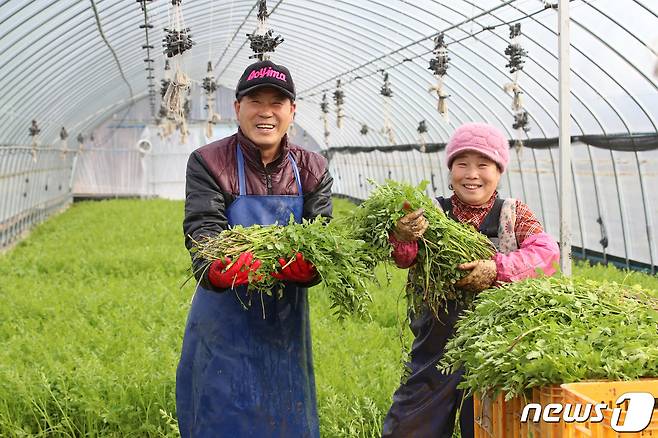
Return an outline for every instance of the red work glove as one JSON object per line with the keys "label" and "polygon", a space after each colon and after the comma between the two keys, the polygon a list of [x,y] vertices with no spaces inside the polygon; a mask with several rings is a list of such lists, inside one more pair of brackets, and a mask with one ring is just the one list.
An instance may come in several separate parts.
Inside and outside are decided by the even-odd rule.
{"label": "red work glove", "polygon": [[235,262],[227,269],[225,268],[231,264],[231,260],[227,257],[222,260],[217,260],[213,261],[209,268],[207,276],[211,284],[218,288],[225,289],[240,285],[244,285],[249,283],[249,273],[254,272],[262,265],[260,260],[253,260],[253,253],[246,252],[241,254]]}
{"label": "red work glove", "polygon": [[293,257],[289,263],[283,258],[279,258],[279,264],[283,267],[280,272],[276,272],[271,274],[273,277],[283,281],[289,281],[299,283],[307,283],[312,281],[317,275],[317,271],[313,264],[305,260],[302,254],[298,252],[294,258]]}

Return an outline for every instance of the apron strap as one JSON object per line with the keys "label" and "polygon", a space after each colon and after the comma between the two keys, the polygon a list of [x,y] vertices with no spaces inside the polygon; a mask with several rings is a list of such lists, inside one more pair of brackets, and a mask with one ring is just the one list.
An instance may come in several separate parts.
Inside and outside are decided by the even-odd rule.
{"label": "apron strap", "polygon": [[303,194],[302,190],[302,186],[298,168],[296,162],[293,157],[291,153],[289,151],[288,157],[291,162],[293,170],[296,180],[298,191],[298,195],[302,196]]}
{"label": "apron strap", "polygon": [[240,145],[238,143],[237,148],[237,160],[239,192],[239,196],[246,196],[246,187],[244,167],[244,161],[243,156]]}
{"label": "apron strap", "polygon": [[[244,160],[240,145],[238,143],[237,148],[237,161],[238,173],[239,195],[244,197],[246,194],[246,185],[244,165]],[[299,196],[303,195],[301,181],[298,168],[296,162],[293,157],[289,152],[288,157],[292,165],[293,171],[297,185]]]}

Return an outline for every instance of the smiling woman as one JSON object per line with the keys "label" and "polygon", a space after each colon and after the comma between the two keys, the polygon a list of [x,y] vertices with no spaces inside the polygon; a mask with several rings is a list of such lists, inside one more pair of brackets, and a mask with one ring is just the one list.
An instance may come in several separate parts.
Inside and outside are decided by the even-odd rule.
{"label": "smiling woman", "polygon": [[[451,172],[450,187],[454,192],[453,197],[436,199],[446,214],[457,221],[470,224],[487,237],[496,248],[496,252],[490,259],[473,261],[458,265],[459,270],[471,271],[453,285],[461,291],[478,293],[498,283],[515,281],[536,276],[539,269],[551,276],[555,271],[552,265],[559,259],[558,246],[551,236],[543,232],[542,226],[525,204],[515,199],[500,199],[496,190],[499,180],[509,161],[508,142],[503,134],[492,125],[480,123],[467,123],[457,128],[446,147],[447,166]],[[409,367],[411,375],[393,395],[393,403],[385,420],[382,437],[399,438],[411,436],[450,436],[454,428],[457,410],[461,405],[459,421],[462,437],[473,437],[473,398],[462,399],[462,390],[457,388],[464,369],[455,369],[451,374],[441,374],[435,366],[443,356],[446,343],[455,331],[455,324],[465,307],[463,300],[449,299],[436,317],[427,306],[411,316],[410,327],[415,335]],[[408,296],[423,296],[422,277],[418,267],[419,235],[406,239],[400,236],[409,236],[408,230],[417,219],[415,211],[398,220],[390,239],[394,249],[392,255],[398,267],[409,267]]]}

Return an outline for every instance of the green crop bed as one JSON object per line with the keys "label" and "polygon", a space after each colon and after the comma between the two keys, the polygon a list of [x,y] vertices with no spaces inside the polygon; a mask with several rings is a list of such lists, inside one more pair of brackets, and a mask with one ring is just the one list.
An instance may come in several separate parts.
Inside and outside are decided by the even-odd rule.
{"label": "green crop bed", "polygon": [[[0,258],[0,437],[46,436],[175,437],[175,374],[187,312],[194,289],[192,282],[180,287],[188,275],[189,257],[183,245],[182,227],[183,202],[121,200],[80,203],[36,228],[29,237]],[[406,272],[389,268],[390,285],[373,285],[369,320],[349,319],[340,324],[330,312],[328,298],[319,287],[311,289],[312,334],[322,437],[380,437],[381,425],[400,377],[403,346],[410,343],[409,331],[401,326],[406,304],[401,296]],[[613,268],[576,266],[576,275],[642,284],[646,288],[658,291],[658,278],[624,273]],[[336,215],[351,207],[346,201],[336,199]],[[382,266],[377,273],[384,284],[387,274]]]}

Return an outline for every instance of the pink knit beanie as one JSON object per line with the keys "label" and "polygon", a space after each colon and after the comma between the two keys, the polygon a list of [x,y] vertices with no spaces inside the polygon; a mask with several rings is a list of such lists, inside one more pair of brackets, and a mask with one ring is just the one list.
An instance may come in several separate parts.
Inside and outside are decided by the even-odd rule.
{"label": "pink knit beanie", "polygon": [[487,157],[493,161],[499,166],[501,173],[505,171],[509,161],[509,146],[508,141],[503,133],[498,129],[491,125],[483,123],[467,123],[458,127],[451,137],[446,147],[447,167],[450,168],[455,157],[465,151],[471,151],[479,153]]}

